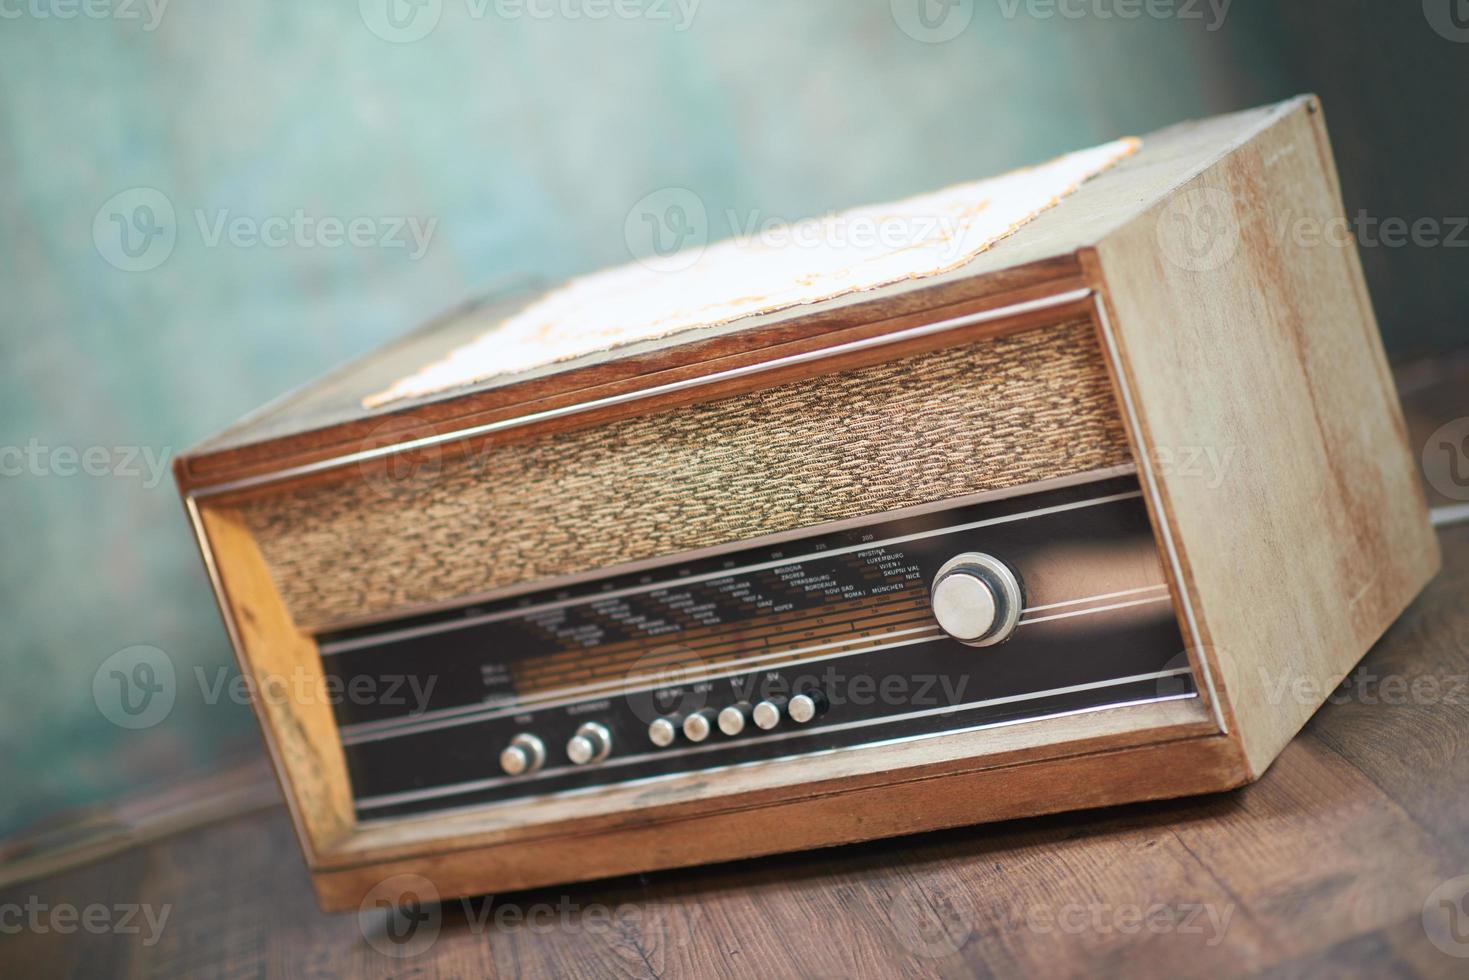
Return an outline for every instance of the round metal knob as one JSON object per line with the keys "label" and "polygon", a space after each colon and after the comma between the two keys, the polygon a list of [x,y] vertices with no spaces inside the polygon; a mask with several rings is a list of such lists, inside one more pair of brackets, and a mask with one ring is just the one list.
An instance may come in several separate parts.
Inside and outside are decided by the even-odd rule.
{"label": "round metal knob", "polygon": [[500,766],[507,775],[513,776],[534,773],[544,765],[546,754],[544,744],[536,735],[526,733],[516,735],[502,752],[499,757]]}
{"label": "round metal knob", "polygon": [[568,741],[566,749],[568,757],[573,764],[580,765],[601,761],[607,757],[611,750],[611,734],[605,726],[595,722],[587,722],[580,726],[573,737]]}
{"label": "round metal knob", "polygon": [[678,731],[678,724],[676,719],[667,717],[661,717],[656,719],[649,725],[648,734],[650,742],[660,748],[667,747],[675,741]]}
{"label": "round metal knob", "polygon": [[752,720],[757,727],[763,730],[772,730],[778,726],[781,716],[781,710],[784,703],[784,698],[770,698],[756,704],[752,711]]}
{"label": "round metal knob", "polygon": [[701,742],[707,739],[712,732],[715,721],[715,711],[706,708],[690,714],[684,721],[682,728],[685,737],[694,742]]}
{"label": "round metal knob", "polygon": [[819,693],[801,693],[792,697],[787,706],[787,715],[793,721],[800,724],[808,723],[816,717],[825,707],[825,699]]}
{"label": "round metal knob", "polygon": [[751,711],[750,705],[742,702],[724,708],[718,713],[717,721],[720,731],[727,736],[737,736],[744,730]]}
{"label": "round metal knob", "polygon": [[986,646],[1001,642],[1011,634],[1018,623],[1023,602],[1019,581],[1013,572],[1002,562],[989,555],[973,552],[959,555],[946,562],[935,577],[931,591],[932,609],[940,627],[952,637],[970,645]]}

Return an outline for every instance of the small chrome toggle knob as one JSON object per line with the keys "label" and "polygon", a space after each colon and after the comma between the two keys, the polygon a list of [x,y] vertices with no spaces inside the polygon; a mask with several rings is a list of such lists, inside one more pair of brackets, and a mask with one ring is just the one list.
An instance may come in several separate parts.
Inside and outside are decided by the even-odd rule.
{"label": "small chrome toggle knob", "polygon": [[806,724],[825,711],[826,701],[824,695],[814,691],[795,695],[791,698],[787,706],[787,715],[793,721],[799,724]]}
{"label": "small chrome toggle knob", "polygon": [[1023,602],[1019,580],[1011,569],[998,559],[986,554],[972,552],[958,555],[946,562],[935,576],[931,591],[931,602],[934,615],[941,628],[953,638],[974,646],[989,646],[1008,638],[1018,623]]}
{"label": "small chrome toggle knob", "polygon": [[726,707],[719,712],[717,719],[718,727],[723,734],[733,737],[740,734],[745,728],[751,713],[751,706],[747,703],[742,702]]}
{"label": "small chrome toggle knob", "polygon": [[659,717],[649,725],[648,734],[650,742],[656,746],[662,748],[667,747],[675,741],[679,730],[679,723],[677,718],[671,717]]}
{"label": "small chrome toggle knob", "polygon": [[571,762],[577,765],[599,762],[606,758],[611,750],[611,734],[605,726],[595,722],[587,722],[580,726],[573,737],[568,741],[566,751]]}
{"label": "small chrome toggle knob", "polygon": [[685,737],[694,742],[701,742],[707,739],[712,732],[715,721],[715,712],[711,709],[705,708],[690,714],[684,721],[682,727]]}
{"label": "small chrome toggle knob", "polygon": [[785,699],[780,697],[773,697],[761,701],[755,705],[752,711],[752,720],[757,727],[767,731],[776,728],[780,721],[782,710],[785,704]]}
{"label": "small chrome toggle knob", "polygon": [[500,766],[507,775],[514,776],[534,773],[544,766],[546,755],[544,744],[537,736],[527,733],[516,734],[499,756]]}

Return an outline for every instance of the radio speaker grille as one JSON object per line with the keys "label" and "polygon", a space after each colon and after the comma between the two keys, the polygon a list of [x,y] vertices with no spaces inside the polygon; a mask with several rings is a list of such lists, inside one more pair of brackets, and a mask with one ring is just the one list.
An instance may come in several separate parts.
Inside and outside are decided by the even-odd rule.
{"label": "radio speaker grille", "polygon": [[694,405],[425,462],[420,473],[399,481],[365,478],[363,473],[249,501],[241,506],[296,624],[311,628],[468,596],[488,590],[1121,464],[1131,457],[1092,325],[1077,322],[1035,329]]}

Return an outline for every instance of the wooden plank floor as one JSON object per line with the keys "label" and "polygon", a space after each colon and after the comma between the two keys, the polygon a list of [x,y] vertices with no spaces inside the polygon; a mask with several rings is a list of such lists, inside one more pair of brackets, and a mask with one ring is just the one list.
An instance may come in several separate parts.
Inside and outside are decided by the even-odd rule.
{"label": "wooden plank floor", "polygon": [[[145,844],[86,865],[0,889],[0,976],[281,977],[350,976],[790,976],[1469,977],[1469,852],[1469,523],[1442,529],[1445,569],[1257,784],[1225,795],[986,826],[699,869],[682,870],[430,907],[408,943],[395,945],[383,911],[331,917],[318,912],[285,814],[278,805]],[[1444,420],[1468,413],[1469,388],[1423,385],[1421,397],[1405,385],[1416,446]]]}

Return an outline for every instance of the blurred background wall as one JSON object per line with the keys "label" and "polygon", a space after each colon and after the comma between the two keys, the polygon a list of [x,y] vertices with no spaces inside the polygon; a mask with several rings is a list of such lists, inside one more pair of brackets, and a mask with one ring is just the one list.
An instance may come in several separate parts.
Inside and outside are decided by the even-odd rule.
{"label": "blurred background wall", "polygon": [[[1456,0],[803,0],[426,0],[303,0],[293,3],[132,0],[0,0],[0,664],[0,750],[5,772],[0,831],[259,751],[255,725],[236,689],[230,653],[165,466],[174,454],[275,396],[463,299],[525,279],[552,279],[629,259],[625,225],[635,202],[663,187],[690,188],[707,208],[711,239],[735,233],[724,216],[798,218],[968,180],[1121,135],[1313,90],[1323,95],[1350,214],[1440,221],[1446,240],[1466,201],[1469,21],[1453,19]],[[1469,231],[1454,245],[1362,245],[1390,354],[1399,361],[1469,343]],[[108,657],[141,644],[169,696],[141,715],[119,712]],[[329,233],[281,231],[286,222],[367,219],[372,240],[331,246]],[[392,227],[414,217],[421,237]]]}

